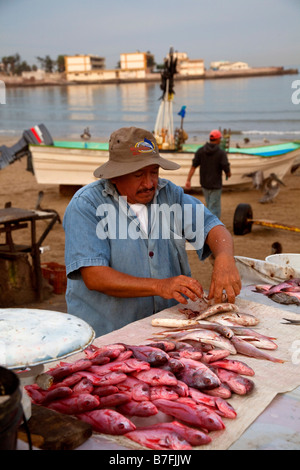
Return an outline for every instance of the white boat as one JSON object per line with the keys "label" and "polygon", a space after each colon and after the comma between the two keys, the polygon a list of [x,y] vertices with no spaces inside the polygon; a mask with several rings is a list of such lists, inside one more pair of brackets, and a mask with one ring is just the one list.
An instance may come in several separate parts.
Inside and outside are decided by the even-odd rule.
{"label": "white boat", "polygon": [[[32,158],[33,169],[37,182],[41,184],[72,185],[83,186],[97,179],[92,174],[97,167],[108,160],[108,143],[76,142],[54,141],[53,145],[29,145]],[[291,168],[296,158],[300,157],[300,142],[281,144],[239,149],[229,147],[228,154],[232,176],[223,182],[225,187],[252,185],[252,179],[243,175],[256,171],[262,171],[265,178],[274,172],[279,179],[283,179],[286,174]],[[181,165],[180,169],[173,171],[160,170],[160,176],[168,179],[180,186],[184,187],[194,154],[199,145],[194,144],[190,145],[184,144],[181,152],[162,151],[162,155],[166,158],[176,162]],[[194,187],[200,187],[199,177],[195,174],[192,181]]]}

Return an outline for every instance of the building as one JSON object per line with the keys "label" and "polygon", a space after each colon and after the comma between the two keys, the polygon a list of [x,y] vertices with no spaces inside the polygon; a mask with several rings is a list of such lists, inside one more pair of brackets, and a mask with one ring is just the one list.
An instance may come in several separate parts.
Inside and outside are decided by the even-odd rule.
{"label": "building", "polygon": [[105,59],[101,57],[92,55],[77,55],[73,56],[65,56],[65,73],[82,72],[87,72],[97,70],[101,70],[105,69]]}
{"label": "building", "polygon": [[154,65],[154,56],[148,52],[146,53],[137,52],[135,53],[122,53],[120,56],[120,68],[118,69],[109,70],[105,69],[105,59],[97,56],[85,55],[65,56],[65,72],[67,81],[83,82],[92,82],[111,81],[123,79],[127,80],[144,79],[151,70]]}
{"label": "building", "polygon": [[[195,76],[204,75],[205,71],[204,60],[200,59],[189,59],[188,55],[184,52],[179,52],[177,51],[173,53],[173,58],[177,60],[177,74],[183,76]],[[169,53],[166,58],[168,59]]]}
{"label": "building", "polygon": [[67,81],[87,82],[91,82],[115,79],[115,75],[114,71],[106,70],[105,67],[105,58],[93,55],[76,55],[74,56],[65,56],[65,72]]}
{"label": "building", "polygon": [[239,62],[221,61],[217,61],[215,62],[211,62],[210,67],[213,70],[227,71],[234,70],[242,70],[249,69],[249,65],[247,63],[243,62]]}
{"label": "building", "polygon": [[23,71],[22,74],[22,78],[24,78],[26,80],[44,80],[46,75],[46,73],[44,70],[40,69],[39,69],[35,71]]}
{"label": "building", "polygon": [[151,72],[154,65],[154,56],[149,52],[138,52],[132,53],[122,53],[120,56],[120,70],[143,70],[146,72]]}

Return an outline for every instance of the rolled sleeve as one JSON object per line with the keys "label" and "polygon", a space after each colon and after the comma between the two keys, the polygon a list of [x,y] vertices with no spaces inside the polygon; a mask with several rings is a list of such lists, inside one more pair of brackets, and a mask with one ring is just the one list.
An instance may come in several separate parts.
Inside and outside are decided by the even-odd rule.
{"label": "rolled sleeve", "polygon": [[63,222],[66,237],[65,240],[65,260],[67,276],[71,279],[78,279],[79,272],[80,267],[95,266],[108,266],[110,258],[110,245],[108,239],[100,239],[97,235],[97,224],[99,219],[96,215],[97,207],[85,198],[81,196],[74,198],[67,208]]}

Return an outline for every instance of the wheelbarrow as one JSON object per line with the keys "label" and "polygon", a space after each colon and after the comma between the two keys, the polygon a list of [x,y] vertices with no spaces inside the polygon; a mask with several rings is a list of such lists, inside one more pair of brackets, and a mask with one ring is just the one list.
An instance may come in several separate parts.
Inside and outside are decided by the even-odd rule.
{"label": "wheelbarrow", "polygon": [[253,224],[275,229],[281,229],[300,233],[300,228],[295,226],[287,225],[280,223],[272,221],[256,219],[253,218],[253,213],[251,205],[244,203],[240,203],[235,210],[233,222],[233,230],[235,235],[244,235],[251,232]]}

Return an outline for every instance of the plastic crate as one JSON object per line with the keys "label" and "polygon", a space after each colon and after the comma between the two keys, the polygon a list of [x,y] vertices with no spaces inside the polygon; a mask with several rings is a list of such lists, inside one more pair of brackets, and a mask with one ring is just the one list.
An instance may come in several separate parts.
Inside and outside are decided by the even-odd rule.
{"label": "plastic crate", "polygon": [[61,294],[65,293],[67,285],[66,269],[64,265],[61,265],[55,262],[50,262],[46,263],[42,263],[41,268],[43,277],[47,280],[52,287],[53,285],[54,293],[57,294]]}

